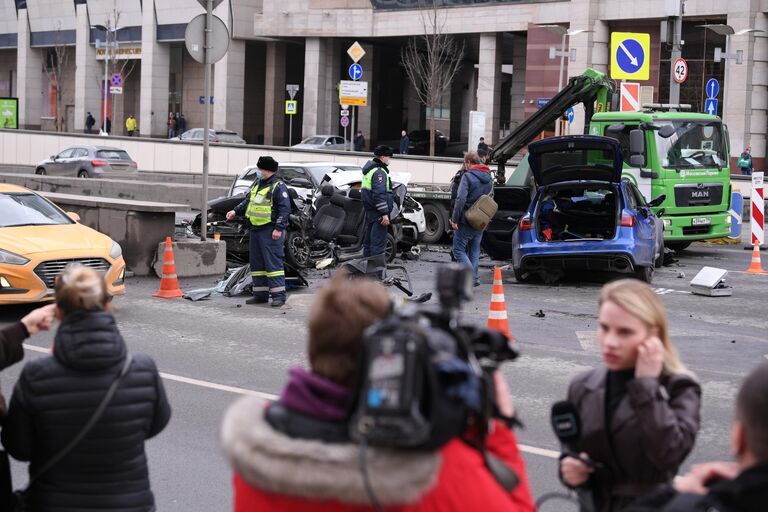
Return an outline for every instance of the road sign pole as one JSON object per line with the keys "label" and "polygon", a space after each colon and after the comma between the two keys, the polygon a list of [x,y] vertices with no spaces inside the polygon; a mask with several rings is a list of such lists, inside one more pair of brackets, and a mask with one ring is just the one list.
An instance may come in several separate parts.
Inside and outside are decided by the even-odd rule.
{"label": "road sign pole", "polygon": [[204,46],[205,77],[204,92],[204,125],[203,148],[203,180],[202,197],[201,220],[201,241],[205,242],[207,238],[207,228],[208,210],[207,206],[208,196],[209,151],[210,106],[212,65],[210,55],[212,47],[211,43],[213,0],[207,0],[206,5],[205,39]]}
{"label": "road sign pole", "polygon": [[[724,78],[723,83],[721,88],[723,93],[722,104],[722,120],[723,124],[727,124],[726,114],[727,104],[727,90],[726,88],[730,86],[729,80],[729,76],[730,60],[732,60],[727,57],[730,55],[731,44],[730,46],[731,35],[726,35],[726,54],[724,74]],[[730,160],[728,163],[730,169]]]}
{"label": "road sign pole", "polygon": [[289,135],[288,146],[290,147],[292,144],[292,125],[293,115],[289,115]]}
{"label": "road sign pole", "polygon": [[[681,46],[682,18],[683,0],[680,0],[680,5],[678,13],[674,20],[673,39],[670,61],[670,82],[669,104],[676,105],[680,103],[680,84],[675,79],[675,64],[676,60],[682,57]],[[673,108],[671,110],[677,111],[679,109]]]}

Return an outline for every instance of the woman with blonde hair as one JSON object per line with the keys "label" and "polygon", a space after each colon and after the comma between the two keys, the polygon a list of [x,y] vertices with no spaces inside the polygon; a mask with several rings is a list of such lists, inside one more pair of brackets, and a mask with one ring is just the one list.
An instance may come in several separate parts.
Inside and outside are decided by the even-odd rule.
{"label": "woman with blonde hair", "polygon": [[110,304],[103,275],[82,265],[70,265],[55,281],[56,316],[61,322],[55,337],[51,356],[35,359],[26,364],[15,387],[2,431],[2,442],[9,454],[18,460],[29,461],[30,483],[24,496],[28,509],[48,512],[82,510],[154,511],[154,498],[150,488],[144,442],[163,430],[170,418],[170,407],[157,369],[152,359],[144,354],[129,355],[124,341],[109,310]]}
{"label": "woman with blonde hair", "polygon": [[568,398],[579,411],[582,426],[580,439],[561,456],[560,477],[567,486],[581,490],[582,511],[612,512],[620,510],[635,498],[671,481],[684,459],[691,451],[699,428],[701,389],[692,374],[686,369],[670,339],[666,313],[659,298],[648,285],[632,278],[609,283],[603,288],[599,301],[599,343],[604,365],[579,375],[570,384]]}

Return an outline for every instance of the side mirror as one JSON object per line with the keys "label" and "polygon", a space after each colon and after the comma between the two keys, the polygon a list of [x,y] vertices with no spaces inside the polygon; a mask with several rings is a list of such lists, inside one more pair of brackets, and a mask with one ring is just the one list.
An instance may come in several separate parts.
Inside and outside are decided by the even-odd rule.
{"label": "side mirror", "polygon": [[668,125],[663,125],[659,130],[659,135],[663,138],[668,138],[675,134],[676,131],[673,125],[667,124]]}
{"label": "side mirror", "polygon": [[630,165],[633,167],[641,167],[645,166],[645,135],[643,130],[639,129],[630,130]]}
{"label": "side mirror", "polygon": [[72,220],[76,222],[80,222],[81,218],[77,213],[73,212],[66,212],[66,215]]}
{"label": "side mirror", "polygon": [[666,195],[662,194],[654,199],[652,201],[648,202],[648,206],[652,208],[656,207],[662,204],[666,199]]}
{"label": "side mirror", "polygon": [[624,123],[613,123],[606,128],[606,136],[610,136],[611,133],[619,133],[623,132],[625,127]]}
{"label": "side mirror", "polygon": [[645,157],[641,154],[637,155],[631,155],[630,158],[630,166],[633,167],[640,168],[645,166]]}
{"label": "side mirror", "polygon": [[51,155],[50,158],[50,160],[55,161],[57,159],[57,155]]}

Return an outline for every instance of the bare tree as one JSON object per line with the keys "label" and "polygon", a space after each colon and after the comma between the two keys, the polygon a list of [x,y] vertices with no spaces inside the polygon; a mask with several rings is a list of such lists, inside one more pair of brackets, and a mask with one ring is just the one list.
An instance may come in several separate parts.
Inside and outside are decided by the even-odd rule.
{"label": "bare tree", "polygon": [[62,131],[66,125],[66,111],[63,101],[65,89],[69,88],[72,81],[70,76],[71,72],[68,63],[70,56],[74,51],[72,47],[65,45],[65,39],[59,22],[57,26],[55,45],[46,49],[44,68],[49,80],[56,87],[56,131]]}
{"label": "bare tree", "polygon": [[435,109],[440,106],[443,98],[450,90],[451,85],[461,66],[464,50],[464,43],[459,44],[452,36],[443,33],[446,17],[445,11],[439,13],[434,0],[431,0],[431,8],[420,11],[423,30],[423,35],[412,37],[401,51],[401,63],[404,67],[409,80],[416,92],[420,102],[432,111],[429,122],[430,140],[430,157],[435,155]]}

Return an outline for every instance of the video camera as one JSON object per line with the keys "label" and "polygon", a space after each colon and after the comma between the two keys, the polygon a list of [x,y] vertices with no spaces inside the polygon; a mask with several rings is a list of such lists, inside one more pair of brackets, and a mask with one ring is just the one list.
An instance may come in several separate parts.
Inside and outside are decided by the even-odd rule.
{"label": "video camera", "polygon": [[493,373],[502,362],[514,360],[519,355],[504,333],[459,323],[460,306],[472,298],[472,273],[463,265],[453,264],[440,267],[437,272],[438,306],[409,304],[394,308],[389,315],[368,329],[364,336],[355,404],[350,423],[350,437],[355,441],[373,446],[403,449],[436,449],[458,436],[482,452],[489,468],[502,486],[512,488],[517,482],[516,475],[499,461],[484,451],[484,441],[491,418],[499,418],[513,424],[516,419],[502,417],[495,402]]}

